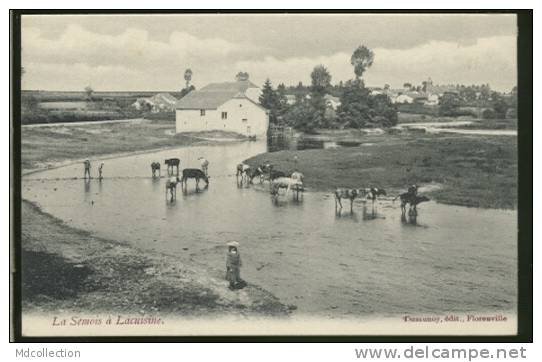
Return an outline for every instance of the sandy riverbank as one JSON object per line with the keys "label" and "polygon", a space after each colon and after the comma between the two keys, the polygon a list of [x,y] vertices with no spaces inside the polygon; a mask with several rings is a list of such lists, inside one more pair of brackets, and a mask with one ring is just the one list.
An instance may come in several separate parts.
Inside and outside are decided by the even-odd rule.
{"label": "sandy riverbank", "polygon": [[42,313],[57,313],[84,312],[88,314],[102,312],[114,312],[141,315],[153,314],[158,315],[210,316],[215,315],[270,315],[274,316],[287,315],[290,309],[269,293],[252,284],[239,291],[230,291],[227,287],[227,282],[209,277],[204,268],[193,265],[184,265],[171,256],[140,250],[126,243],[96,237],[89,233],[71,227],[41,210],[30,202],[22,201],[22,292],[23,312]]}

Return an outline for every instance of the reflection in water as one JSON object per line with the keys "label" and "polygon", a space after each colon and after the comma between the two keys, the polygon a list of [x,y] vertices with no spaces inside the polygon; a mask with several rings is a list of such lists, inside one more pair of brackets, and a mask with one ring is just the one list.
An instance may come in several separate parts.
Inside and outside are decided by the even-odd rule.
{"label": "reflection in water", "polygon": [[363,143],[356,141],[333,141],[300,136],[293,136],[289,134],[276,133],[274,134],[268,134],[267,143],[269,152],[275,152],[283,150],[299,150],[322,149],[342,147],[358,147]]}
{"label": "reflection in water", "polygon": [[303,193],[300,193],[301,196],[296,196],[296,194],[293,194],[292,198],[288,197],[279,197],[279,195],[271,195],[271,199],[274,205],[277,206],[298,205],[302,204],[303,202]]}
{"label": "reflection in water", "polygon": [[363,220],[373,220],[377,218],[377,215],[374,203],[373,203],[371,207],[371,211],[369,212],[366,210],[368,209],[366,203],[363,206],[362,210]]}
{"label": "reflection in water", "polygon": [[401,216],[401,220],[402,224],[416,226],[422,226],[417,223],[417,219],[418,213],[416,209],[410,208],[407,213],[402,213]]}
{"label": "reflection in water", "polygon": [[90,191],[90,179],[85,178],[84,181],[84,189],[85,193],[89,193]]}
{"label": "reflection in water", "polygon": [[153,191],[157,191],[160,187],[161,189],[161,180],[162,179],[153,177],[151,180],[150,185],[151,183],[152,189]]}
{"label": "reflection in water", "polygon": [[[367,221],[374,220],[380,218],[385,218],[378,215],[376,204],[372,204],[369,208],[364,201],[362,208],[361,217],[362,215],[362,220]],[[341,208],[336,207],[335,212],[336,218],[342,218],[342,217],[355,219],[356,221],[360,220],[358,214],[354,211],[346,211],[343,213]]]}
{"label": "reflection in water", "polygon": [[338,220],[351,220],[355,222],[359,222],[359,217],[358,213],[354,212],[355,211],[350,211],[342,213],[341,211],[343,210],[339,209],[336,209],[335,214],[335,219]]}
{"label": "reflection in water", "polygon": [[249,176],[236,176],[236,184],[238,189],[246,188],[250,188],[250,181],[248,177]]}
{"label": "reflection in water", "polygon": [[[80,165],[49,170],[23,179],[23,198],[39,203],[43,210],[77,227],[109,239],[127,241],[142,249],[173,254],[189,267],[192,262],[205,267],[211,275],[222,275],[223,245],[225,240],[239,240],[242,244],[245,267],[243,273],[247,280],[270,291],[284,303],[298,305],[297,312],[332,316],[404,313],[447,313],[451,311],[510,310],[516,306],[516,252],[517,212],[456,207],[427,202],[423,208],[423,222],[432,227],[400,227],[400,208],[382,199],[373,213],[372,204],[350,215],[348,208],[334,217],[330,213],[335,201],[326,194],[308,191],[301,202],[293,201],[291,197],[270,198],[268,184],[237,188],[232,173],[238,163],[247,158],[266,151],[266,142],[246,142],[224,145],[187,147],[108,160],[111,170],[100,191],[88,180],[82,193],[80,182],[71,178],[80,171]],[[205,156],[213,166],[212,187],[197,193],[192,182],[186,194],[171,203],[164,201],[165,181],[151,179],[148,167],[152,160],[179,157],[184,167],[199,167],[198,157]],[[416,281],[416,288],[401,288]],[[29,180],[42,177],[46,182]],[[456,288],[442,288],[451,285]]]}
{"label": "reflection in water", "polygon": [[189,197],[197,195],[201,195],[205,193],[209,188],[209,185],[205,185],[204,187],[199,187],[191,188],[183,186],[182,187],[183,184],[181,182],[181,186],[183,197],[184,198]]}

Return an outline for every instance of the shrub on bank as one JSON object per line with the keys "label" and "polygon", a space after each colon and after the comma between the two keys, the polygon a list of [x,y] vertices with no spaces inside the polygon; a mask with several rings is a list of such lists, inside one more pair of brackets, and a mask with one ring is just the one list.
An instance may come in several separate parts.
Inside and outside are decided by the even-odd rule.
{"label": "shrub on bank", "polygon": [[21,124],[59,123],[74,122],[86,122],[101,121],[119,119],[124,119],[137,118],[137,115],[129,113],[119,112],[97,111],[54,111],[38,110],[36,111],[27,112],[23,111],[21,115]]}
{"label": "shrub on bank", "polygon": [[176,116],[175,111],[170,111],[172,112],[155,112],[157,113],[148,112],[143,115],[143,118],[150,120],[162,120],[175,122],[175,118]]}

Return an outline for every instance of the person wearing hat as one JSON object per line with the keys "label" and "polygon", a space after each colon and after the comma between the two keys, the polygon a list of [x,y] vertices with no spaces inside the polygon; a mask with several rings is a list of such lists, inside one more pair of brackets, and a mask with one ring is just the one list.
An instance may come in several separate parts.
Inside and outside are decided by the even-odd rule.
{"label": "person wearing hat", "polygon": [[228,249],[226,261],[226,280],[228,280],[230,289],[235,289],[243,286],[243,282],[240,276],[240,268],[242,264],[241,258],[238,249],[239,243],[235,241],[231,241],[227,243]]}

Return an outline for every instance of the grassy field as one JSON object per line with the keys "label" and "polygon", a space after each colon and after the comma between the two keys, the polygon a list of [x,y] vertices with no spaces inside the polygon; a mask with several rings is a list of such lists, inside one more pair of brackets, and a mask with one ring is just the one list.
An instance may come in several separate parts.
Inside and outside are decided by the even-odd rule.
{"label": "grassy field", "polygon": [[[491,136],[464,136],[404,133],[406,134],[363,136],[357,139],[367,144],[357,147],[295,151],[283,151],[259,155],[246,161],[252,165],[258,165],[270,160],[277,170],[292,171],[295,167],[294,156],[298,156],[298,169],[305,175],[307,187],[313,190],[330,191],[338,187],[348,187],[355,188],[373,186],[389,189],[394,194],[405,189],[407,185],[415,183],[420,184],[435,183],[441,186],[432,191],[430,196],[443,203],[490,208],[517,208],[517,141],[515,137]],[[353,140],[352,133],[348,139]]]}
{"label": "grassy field", "polygon": [[59,162],[83,158],[88,158],[111,154],[187,145],[202,141],[191,136],[174,134],[175,126],[171,121],[143,120],[139,121],[99,124],[46,126],[47,127],[22,127],[21,144],[22,170],[47,166]]}

